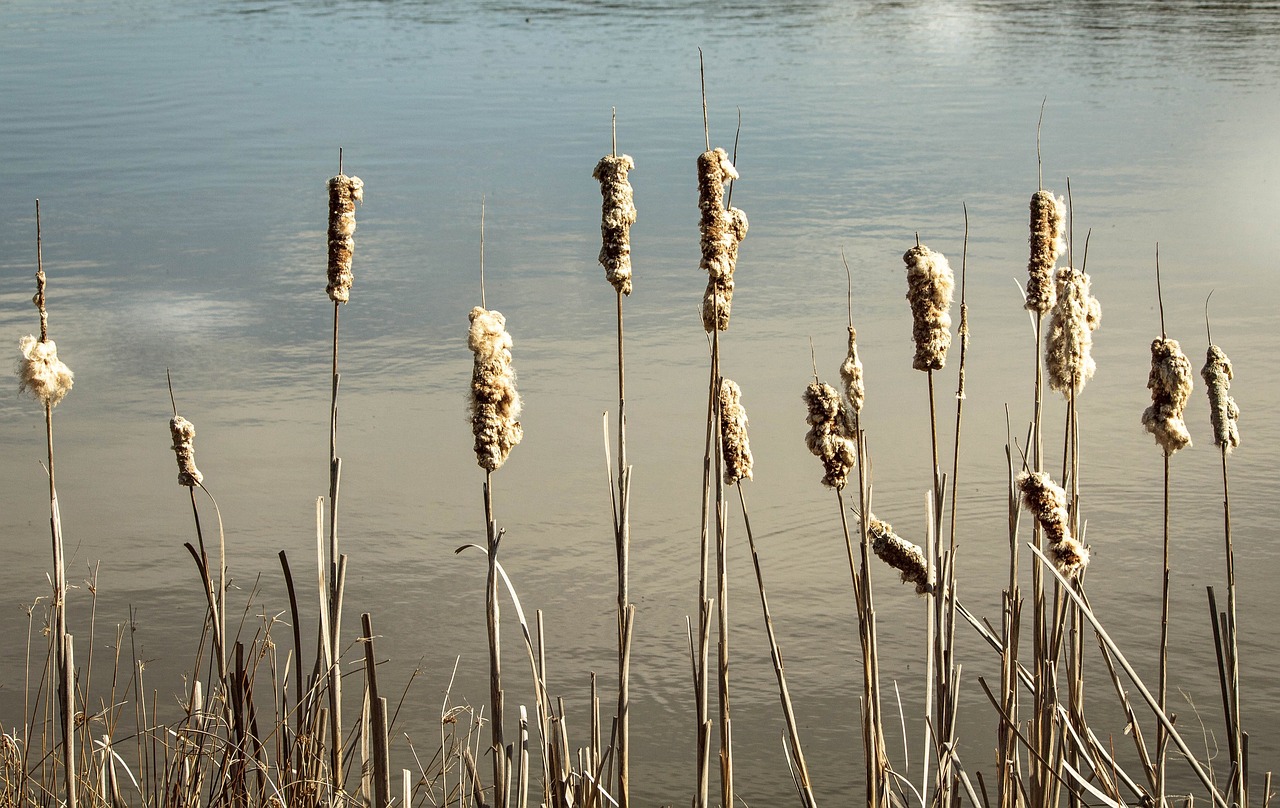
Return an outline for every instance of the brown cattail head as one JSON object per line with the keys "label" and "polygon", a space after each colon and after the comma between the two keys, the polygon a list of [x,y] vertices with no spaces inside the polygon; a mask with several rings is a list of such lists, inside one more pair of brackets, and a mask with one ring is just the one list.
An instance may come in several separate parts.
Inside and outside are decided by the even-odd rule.
{"label": "brown cattail head", "polygon": [[729,325],[731,303],[734,287],[733,274],[735,269],[739,242],[745,237],[748,228],[747,215],[737,208],[724,209],[724,183],[739,176],[727,154],[721,147],[700,154],[697,162],[699,197],[701,241],[701,258],[700,267],[708,272],[709,277],[702,308],[702,318],[705,330],[709,333],[715,329],[726,331]]}
{"label": "brown cattail head", "polygon": [[1025,308],[1042,316],[1053,307],[1055,299],[1054,270],[1058,257],[1065,251],[1064,226],[1066,211],[1065,199],[1054,196],[1052,192],[1041,189],[1032,196],[1030,204],[1030,254]]}
{"label": "brown cattail head", "polygon": [[849,473],[856,461],[856,448],[853,438],[853,431],[848,412],[835,389],[824,383],[814,382],[807,387],[803,395],[808,410],[807,423],[811,426],[806,436],[806,444],[811,452],[822,461],[824,469],[823,484],[840,490],[846,485]]}
{"label": "brown cattail head", "polygon": [[1025,471],[1018,475],[1015,481],[1023,495],[1023,503],[1036,519],[1044,533],[1050,557],[1058,571],[1067,579],[1074,580],[1087,565],[1090,557],[1089,550],[1073,537],[1071,533],[1066,492],[1044,472]]}
{"label": "brown cattail head", "polygon": [[1215,444],[1224,449],[1228,453],[1239,444],[1238,422],[1240,411],[1235,401],[1228,394],[1233,373],[1232,365],[1228,357],[1218,346],[1210,344],[1207,351],[1206,362],[1201,374],[1206,384],[1211,409],[1210,413],[1214,434]]}
{"label": "brown cattail head", "polygon": [[949,309],[954,289],[954,274],[944,255],[933,251],[923,245],[916,245],[902,256],[907,268],[908,291],[906,296],[913,313],[913,336],[916,346],[913,368],[923,371],[938,370],[945,366],[946,354],[951,342]]}
{"label": "brown cattail head", "polygon": [[336,303],[348,303],[353,279],[351,268],[354,246],[353,236],[356,228],[355,213],[356,204],[363,201],[363,182],[357,177],[340,174],[328,180],[329,202],[328,247],[328,277],[327,294]]}
{"label": "brown cattail head", "polygon": [[850,408],[852,415],[856,416],[860,413],[865,397],[865,390],[863,376],[863,367],[858,355],[856,343],[856,331],[853,326],[849,326],[848,353],[839,370],[844,389],[845,396]]}
{"label": "brown cattail head", "polygon": [[511,363],[512,338],[505,328],[505,319],[501,313],[475,306],[470,313],[469,347],[475,353],[470,401],[470,415],[478,464],[489,472],[501,467],[512,449],[524,436],[518,419],[521,411],[521,399],[515,387],[515,373]]}
{"label": "brown cattail head", "polygon": [[172,448],[176,454],[178,467],[178,484],[182,486],[193,487],[202,483],[203,476],[196,466],[194,459],[194,446],[195,428],[191,422],[176,413],[170,420],[170,426],[172,441]]}
{"label": "brown cattail head", "polygon": [[18,362],[19,392],[26,392],[49,407],[56,406],[73,386],[73,373],[58,357],[55,343],[51,340],[40,340],[30,334],[20,339],[19,348],[22,355]]}
{"label": "brown cattail head", "polygon": [[628,296],[632,290],[629,230],[636,220],[637,212],[633,202],[633,190],[627,178],[628,172],[634,169],[634,161],[629,155],[607,155],[600,159],[592,175],[600,182],[602,198],[602,221],[601,225],[602,245],[598,260],[606,271],[606,278],[618,292]]}
{"label": "brown cattail head", "polygon": [[1045,339],[1045,362],[1050,386],[1067,397],[1081,392],[1087,382],[1095,374],[1096,364],[1091,355],[1092,332],[1100,326],[1101,309],[1097,299],[1091,295],[1089,275],[1066,265],[1057,271],[1056,301],[1051,311],[1048,334]]}
{"label": "brown cattail head", "polygon": [[878,519],[869,514],[868,533],[872,540],[872,549],[881,560],[900,572],[903,583],[911,583],[915,585],[917,594],[924,595],[934,590],[929,581],[927,561],[921,548],[894,533],[891,525]]}
{"label": "brown cattail head", "polygon": [[753,459],[750,448],[747,430],[748,419],[745,410],[741,404],[741,390],[736,383],[728,379],[722,379],[719,395],[720,417],[720,433],[724,464],[724,481],[726,485],[733,485],[744,479],[752,479]]}
{"label": "brown cattail head", "polygon": [[1191,439],[1183,418],[1184,409],[1193,387],[1191,366],[1176,340],[1160,338],[1151,342],[1152,364],[1147,387],[1151,390],[1152,404],[1143,412],[1142,421],[1147,430],[1152,433],[1167,455],[1171,455],[1181,449],[1191,445]]}

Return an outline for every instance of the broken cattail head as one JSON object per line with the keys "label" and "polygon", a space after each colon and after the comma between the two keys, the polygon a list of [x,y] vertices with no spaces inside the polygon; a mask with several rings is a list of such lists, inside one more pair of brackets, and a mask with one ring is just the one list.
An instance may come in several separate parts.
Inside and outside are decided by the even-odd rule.
{"label": "broken cattail head", "polygon": [[708,272],[709,278],[703,301],[702,314],[704,329],[709,333],[714,330],[727,331],[729,324],[738,246],[747,233],[748,223],[744,212],[736,208],[724,209],[724,183],[739,176],[727,154],[721,147],[700,154],[697,163],[699,192],[701,255],[700,267]]}
{"label": "broken cattail head", "polygon": [[744,479],[752,479],[753,459],[750,448],[747,430],[747,415],[741,403],[741,390],[736,383],[728,379],[722,379],[719,395],[720,417],[720,433],[724,464],[724,484],[733,486]]}
{"label": "broken cattail head", "polygon": [[178,485],[192,487],[202,484],[203,476],[196,466],[194,459],[194,445],[195,429],[193,424],[182,416],[175,414],[170,421],[170,426],[172,441],[172,448],[176,454],[178,467]]}
{"label": "broken cattail head", "polygon": [[872,540],[872,549],[879,558],[887,564],[900,572],[903,583],[911,583],[915,585],[917,594],[924,595],[934,590],[929,581],[927,561],[921,548],[894,533],[891,525],[869,515],[868,533]]}
{"label": "broken cattail head", "polygon": [[913,367],[922,371],[939,370],[945,366],[946,354],[951,342],[949,309],[954,289],[954,274],[944,255],[919,244],[906,252],[903,257],[907,269],[908,291],[906,296],[913,312],[913,338],[916,345]]}
{"label": "broken cattail head", "polygon": [[51,340],[41,341],[31,334],[20,339],[19,348],[22,355],[18,362],[19,392],[26,392],[49,407],[56,406],[73,386],[73,373],[58,357],[55,343]]}
{"label": "broken cattail head", "polygon": [[859,414],[865,399],[865,390],[863,376],[863,367],[858,355],[856,343],[856,331],[852,325],[848,327],[849,335],[847,356],[839,371],[844,388],[845,397],[852,413],[855,417]]}
{"label": "broken cattail head", "polygon": [[329,202],[328,246],[328,277],[327,294],[336,303],[348,302],[353,281],[352,262],[354,248],[355,206],[363,200],[363,182],[357,177],[340,174],[328,180]]}
{"label": "broken cattail head", "polygon": [[1210,413],[1214,434],[1215,444],[1228,453],[1239,444],[1238,420],[1240,415],[1240,410],[1233,398],[1228,393],[1233,373],[1232,365],[1228,357],[1218,346],[1210,344],[1207,351],[1206,362],[1201,374],[1206,384],[1210,405]]}
{"label": "broken cattail head", "polygon": [[1059,257],[1066,247],[1064,238],[1066,210],[1065,199],[1043,189],[1032,195],[1030,206],[1030,254],[1025,308],[1042,316],[1053,307],[1055,301],[1054,268]]}
{"label": "broken cattail head", "polygon": [[1156,441],[1170,456],[1179,450],[1191,445],[1191,438],[1183,418],[1184,409],[1193,387],[1191,366],[1176,340],[1160,338],[1151,342],[1152,364],[1147,387],[1151,390],[1152,404],[1143,412],[1142,421],[1147,430],[1152,433]]}
{"label": "broken cattail head", "polygon": [[632,287],[632,272],[630,254],[629,228],[636,222],[637,213],[633,200],[633,190],[627,178],[628,172],[634,169],[634,161],[629,155],[607,155],[600,159],[592,175],[600,182],[602,198],[602,221],[601,225],[602,245],[598,260],[606,271],[606,278],[620,294],[630,295]]}
{"label": "broken cattail head", "polygon": [[1066,492],[1044,472],[1022,471],[1015,481],[1023,496],[1023,504],[1034,516],[1044,533],[1050,556],[1059,572],[1069,580],[1074,580],[1087,565],[1090,557],[1089,550],[1073,537],[1071,533]]}
{"label": "broken cattail head", "polygon": [[1089,274],[1065,265],[1057,271],[1056,301],[1051,311],[1048,333],[1045,338],[1045,364],[1050,386],[1067,397],[1080,392],[1095,373],[1096,364],[1091,355],[1092,332],[1100,326],[1101,308],[1096,298],[1091,295]]}
{"label": "broken cattail head", "polygon": [[478,464],[488,471],[495,471],[503,465],[511,450],[524,436],[518,419],[521,411],[521,399],[515,387],[515,373],[511,363],[512,338],[505,328],[505,319],[501,313],[475,306],[470,313],[469,347],[474,352],[474,361],[470,400],[470,417],[473,429],[474,447]]}
{"label": "broken cattail head", "polygon": [[840,490],[846,485],[849,473],[856,461],[856,446],[853,439],[853,431],[848,412],[835,389],[824,383],[815,382],[807,386],[803,396],[808,408],[807,422],[810,428],[806,436],[806,444],[810,451],[822,461],[824,469],[823,484]]}

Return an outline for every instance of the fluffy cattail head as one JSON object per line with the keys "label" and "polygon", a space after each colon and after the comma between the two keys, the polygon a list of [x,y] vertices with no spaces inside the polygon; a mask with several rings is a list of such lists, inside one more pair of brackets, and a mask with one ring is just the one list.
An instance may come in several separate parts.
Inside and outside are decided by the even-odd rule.
{"label": "fluffy cattail head", "polygon": [[863,367],[858,355],[856,343],[856,331],[853,326],[849,326],[848,351],[846,357],[839,370],[844,389],[846,399],[854,416],[859,414],[864,402],[865,394],[863,375]]}
{"label": "fluffy cattail head", "polygon": [[1025,308],[1042,316],[1053,307],[1055,301],[1054,268],[1058,258],[1065,249],[1064,226],[1066,211],[1065,198],[1055,197],[1051,191],[1039,190],[1032,196],[1030,204],[1030,254]]}
{"label": "fluffy cattail head", "polygon": [[700,267],[708,272],[708,283],[703,299],[702,317],[705,330],[709,333],[714,330],[727,331],[729,324],[738,246],[747,233],[748,223],[744,212],[736,208],[724,209],[724,183],[739,176],[724,149],[717,148],[700,154],[697,163],[698,177],[701,242],[701,256]]}
{"label": "fluffy cattail head", "polygon": [[1095,373],[1096,364],[1091,355],[1092,332],[1100,326],[1101,309],[1097,299],[1091,295],[1089,275],[1066,265],[1057,271],[1057,297],[1050,316],[1048,333],[1045,339],[1045,362],[1050,387],[1067,397],[1080,392]]}
{"label": "fluffy cattail head", "polygon": [[1076,579],[1090,561],[1090,551],[1071,535],[1066,492],[1044,472],[1023,471],[1015,481],[1023,496],[1023,504],[1033,515],[1043,530],[1050,558],[1060,573],[1069,580]]}
{"label": "fluffy cattail head", "polygon": [[193,487],[202,483],[203,476],[196,466],[194,459],[194,446],[195,428],[191,422],[179,415],[175,414],[170,421],[170,428],[172,440],[172,448],[176,454],[178,467],[178,484],[182,486]]}
{"label": "fluffy cattail head", "polygon": [[1147,386],[1151,390],[1152,404],[1143,412],[1142,421],[1147,430],[1152,433],[1167,455],[1171,455],[1181,449],[1191,445],[1191,439],[1183,418],[1184,409],[1193,387],[1191,366],[1176,340],[1160,338],[1152,342],[1152,365]]}
{"label": "fluffy cattail head", "polygon": [[355,207],[363,198],[363,182],[357,177],[340,174],[328,180],[329,204],[328,245],[328,277],[327,294],[336,303],[349,302],[350,290],[353,283],[352,264],[354,245],[353,236],[356,228]]}
{"label": "fluffy cattail head", "polygon": [[747,430],[747,415],[741,403],[741,390],[735,382],[727,379],[722,379],[719,395],[720,417],[720,432],[724,463],[724,481],[726,485],[733,485],[744,479],[752,479],[753,459],[750,448]]}
{"label": "fluffy cattail head", "polygon": [[924,595],[934,590],[929,581],[927,561],[921,548],[894,533],[891,525],[877,519],[872,514],[869,518],[868,533],[872,539],[872,549],[881,560],[900,572],[903,583],[911,583],[915,585],[917,594]]}
{"label": "fluffy cattail head", "polygon": [[916,345],[913,368],[923,371],[938,370],[945,366],[946,354],[951,342],[949,309],[954,289],[954,274],[944,255],[933,251],[923,245],[916,245],[902,256],[907,268],[908,291],[906,297],[911,306],[913,317],[913,338]]}
{"label": "fluffy cattail head", "polygon": [[822,461],[824,469],[823,484],[840,490],[846,485],[849,473],[856,461],[856,447],[848,413],[835,389],[824,383],[814,382],[807,387],[803,395],[808,411],[807,422],[810,428],[806,436],[806,444],[810,451]]}
{"label": "fluffy cattail head", "polygon": [[628,172],[634,169],[634,161],[629,155],[605,155],[596,166],[592,175],[600,182],[602,198],[602,221],[601,225],[602,245],[598,260],[606,271],[606,278],[618,292],[628,296],[632,290],[629,230],[636,220],[637,214],[633,201],[633,190],[627,178]]}
{"label": "fluffy cattail head", "polygon": [[1206,384],[1210,405],[1211,422],[1213,427],[1215,444],[1223,449],[1228,453],[1239,444],[1238,422],[1240,411],[1235,401],[1228,394],[1233,373],[1232,365],[1228,357],[1218,346],[1210,344],[1207,351],[1206,362],[1201,374]]}
{"label": "fluffy cattail head", "polygon": [[501,313],[475,306],[470,313],[469,346],[474,355],[473,375],[471,384],[470,413],[474,438],[474,447],[478,464],[489,472],[502,466],[513,447],[521,441],[523,434],[520,422],[521,400],[515,386],[515,373],[511,363],[512,338],[505,328],[505,319]]}
{"label": "fluffy cattail head", "polygon": [[32,335],[21,337],[19,345],[21,356],[18,362],[19,391],[28,393],[49,407],[56,406],[73,386],[73,373],[58,357],[55,343],[51,340],[40,340]]}

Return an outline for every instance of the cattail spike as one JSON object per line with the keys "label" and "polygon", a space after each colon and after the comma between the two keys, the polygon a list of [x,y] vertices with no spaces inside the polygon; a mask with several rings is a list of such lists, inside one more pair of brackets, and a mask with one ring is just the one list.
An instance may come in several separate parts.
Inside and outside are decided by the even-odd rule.
{"label": "cattail spike", "polygon": [[1152,391],[1152,405],[1145,410],[1142,417],[1142,423],[1169,456],[1191,444],[1191,438],[1183,419],[1184,409],[1193,387],[1191,366],[1176,340],[1161,338],[1153,341],[1151,346],[1152,364],[1147,387]]}
{"label": "cattail spike", "polygon": [[952,299],[954,284],[953,272],[944,255],[918,243],[904,254],[903,259],[907,267],[908,291],[906,297],[911,305],[913,316],[913,336],[916,346],[913,368],[923,371],[938,370],[945,366],[946,354],[951,342],[949,309]]}
{"label": "cattail spike", "polygon": [[857,455],[849,415],[836,390],[829,385],[815,381],[806,388],[803,397],[808,408],[807,422],[810,428],[806,436],[806,444],[810,451],[822,461],[824,469],[823,484],[839,490],[845,486]]}
{"label": "cattail spike", "polygon": [[363,182],[357,177],[349,177],[340,173],[328,181],[329,201],[328,248],[328,285],[326,291],[335,304],[348,302],[353,281],[352,262],[354,248],[355,208],[363,200]]}
{"label": "cattail spike", "polygon": [[729,379],[722,379],[719,393],[720,415],[720,431],[724,462],[724,481],[726,485],[734,485],[744,479],[752,479],[753,461],[747,431],[748,420],[745,410],[741,404],[741,391],[738,385]]}
{"label": "cattail spike", "polygon": [[873,514],[869,514],[868,533],[872,540],[872,549],[879,558],[887,564],[900,572],[903,583],[914,583],[918,595],[929,594],[933,589],[929,582],[927,562],[921,548],[897,535],[890,524],[877,519]]}
{"label": "cattail spike", "polygon": [[1240,412],[1238,405],[1228,393],[1233,375],[1233,369],[1230,359],[1218,346],[1211,344],[1207,348],[1206,363],[1200,373],[1206,384],[1215,443],[1229,454],[1240,442],[1238,423]]}
{"label": "cattail spike", "polygon": [[1055,197],[1051,191],[1040,189],[1032,196],[1030,204],[1030,254],[1025,308],[1042,316],[1050,310],[1055,303],[1054,269],[1058,259],[1065,249],[1064,224],[1066,210],[1065,201],[1062,197]]}
{"label": "cattail spike", "polygon": [[1101,306],[1090,290],[1090,277],[1082,271],[1065,265],[1056,272],[1056,300],[1050,315],[1048,332],[1045,338],[1045,365],[1050,386],[1067,397],[1081,392],[1096,371],[1096,364],[1091,355],[1092,333],[1100,326]]}
{"label": "cattail spike", "polygon": [[1050,557],[1061,574],[1068,579],[1075,579],[1088,564],[1090,557],[1089,549],[1081,544],[1071,534],[1066,492],[1044,472],[1024,471],[1014,480],[1023,495],[1023,504],[1034,516],[1044,532]]}
{"label": "cattail spike", "polygon": [[522,407],[521,399],[515,387],[515,373],[511,363],[512,338],[505,328],[505,319],[501,313],[475,306],[470,313],[469,346],[475,356],[471,386],[470,410],[474,439],[474,447],[478,464],[488,471],[495,471],[504,464],[512,448],[522,440],[523,433],[519,418]]}
{"label": "cattail spike", "polygon": [[615,155],[600,158],[593,172],[593,177],[599,181],[603,200],[601,225],[602,245],[598,258],[599,263],[605,268],[607,280],[623,295],[630,295],[632,288],[632,271],[630,253],[629,229],[636,222],[637,214],[633,201],[633,190],[627,178],[627,173],[635,167],[633,159],[628,155]]}
{"label": "cattail spike", "polygon": [[172,441],[172,448],[176,455],[178,467],[178,485],[192,487],[202,484],[203,476],[196,466],[194,459],[194,445],[195,429],[192,423],[175,412],[170,421],[170,426]]}
{"label": "cattail spike", "polygon": [[724,208],[724,183],[738,177],[738,173],[726,152],[721,147],[705,152],[698,157],[697,166],[698,174],[701,241],[701,258],[700,267],[708,272],[709,277],[702,308],[703,328],[709,333],[713,330],[725,331],[729,328],[730,310],[734,287],[733,275],[736,265],[738,246],[747,233],[748,225],[745,213],[737,208]]}

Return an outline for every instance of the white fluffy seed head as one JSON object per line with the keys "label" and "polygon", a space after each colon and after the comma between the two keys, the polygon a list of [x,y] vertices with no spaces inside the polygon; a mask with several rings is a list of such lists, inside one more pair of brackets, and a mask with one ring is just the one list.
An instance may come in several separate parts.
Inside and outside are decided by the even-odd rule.
{"label": "white fluffy seed head", "polygon": [[630,253],[629,229],[636,221],[637,213],[633,200],[633,190],[628,180],[628,172],[634,169],[634,161],[629,155],[607,155],[599,160],[592,175],[600,182],[602,198],[602,221],[601,225],[602,245],[598,260],[606,271],[606,278],[619,293],[630,295],[632,287],[632,271]]}
{"label": "white fluffy seed head", "polygon": [[1172,455],[1181,449],[1191,445],[1191,439],[1183,417],[1185,407],[1193,388],[1191,365],[1177,341],[1160,337],[1151,343],[1152,363],[1147,387],[1151,390],[1152,404],[1143,413],[1141,421],[1167,455]]}
{"label": "white fluffy seed head", "polygon": [[1096,364],[1091,355],[1092,332],[1100,326],[1101,308],[1096,298],[1091,295],[1090,276],[1067,265],[1057,271],[1056,299],[1050,315],[1048,332],[1045,338],[1045,365],[1050,387],[1069,398],[1073,393],[1078,395],[1095,373]]}
{"label": "white fluffy seed head", "polygon": [[73,386],[73,372],[58,358],[56,345],[53,340],[41,341],[31,334],[20,338],[19,348],[21,355],[18,361],[17,372],[19,379],[19,391],[27,393],[47,406],[56,406]]}
{"label": "white fluffy seed head", "polygon": [[326,290],[331,300],[337,303],[348,303],[353,282],[352,265],[354,247],[355,217],[355,207],[363,198],[363,182],[357,177],[340,174],[328,180],[329,204],[328,243],[328,284]]}
{"label": "white fluffy seed head", "polygon": [[1054,268],[1059,257],[1065,250],[1065,227],[1066,205],[1064,198],[1054,196],[1051,191],[1039,190],[1032,196],[1030,204],[1030,254],[1025,308],[1042,316],[1053,307],[1055,299]]}
{"label": "white fluffy seed head", "polygon": [[860,413],[865,397],[865,389],[863,375],[863,367],[858,355],[856,343],[856,331],[852,325],[848,329],[849,334],[847,355],[839,370],[844,389],[845,397],[852,413],[855,417]]}
{"label": "white fluffy seed head", "polygon": [[719,394],[721,442],[724,462],[724,481],[726,485],[734,485],[744,479],[752,479],[753,461],[747,430],[748,419],[744,408],[741,403],[741,391],[737,383],[723,378]]}
{"label": "white fluffy seed head", "polygon": [[515,386],[516,378],[511,362],[512,338],[505,328],[505,318],[498,312],[476,307],[471,310],[468,343],[474,355],[473,374],[469,399],[475,451],[478,464],[488,471],[495,471],[504,464],[512,448],[522,440],[523,433],[519,418],[523,404]]}
{"label": "white fluffy seed head", "polygon": [[176,454],[178,467],[178,484],[182,486],[193,487],[203,482],[203,476],[196,466],[194,459],[194,445],[195,429],[193,424],[182,416],[175,414],[170,421],[172,448]]}
{"label": "white fluffy seed head", "polygon": [[700,267],[708,272],[708,282],[703,301],[702,314],[704,329],[709,333],[713,330],[727,331],[729,324],[738,246],[748,231],[748,222],[744,212],[736,208],[724,209],[724,183],[739,176],[725,150],[718,148],[700,154],[697,162],[699,195],[701,246]]}
{"label": "white fluffy seed head", "polygon": [[849,473],[856,461],[856,446],[849,414],[836,390],[827,384],[815,382],[807,386],[803,396],[808,408],[807,422],[810,428],[806,436],[806,445],[812,453],[822,461],[824,469],[823,484],[841,490],[847,483]]}
{"label": "white fluffy seed head", "polygon": [[939,370],[945,366],[946,354],[951,342],[949,309],[954,289],[954,274],[944,255],[933,251],[924,245],[917,245],[906,252],[903,257],[907,270],[908,291],[906,297],[911,306],[913,317],[913,339],[916,346],[913,367],[922,371]]}
{"label": "white fluffy seed head", "polygon": [[872,549],[879,558],[894,569],[900,572],[903,583],[914,584],[918,595],[923,595],[933,591],[929,581],[927,561],[921,548],[894,533],[891,525],[869,514],[868,533],[872,540]]}
{"label": "white fluffy seed head", "polygon": [[1023,505],[1035,518],[1041,527],[1044,534],[1050,558],[1060,573],[1069,580],[1077,578],[1089,562],[1090,552],[1071,533],[1066,492],[1044,472],[1022,471],[1015,481],[1023,495]]}
{"label": "white fluffy seed head", "polygon": [[1210,344],[1207,350],[1206,363],[1202,370],[1201,375],[1205,382],[1210,403],[1210,414],[1215,440],[1215,444],[1229,453],[1239,444],[1238,420],[1241,412],[1234,399],[1229,395],[1230,382],[1233,377],[1233,367],[1228,357],[1218,346]]}

